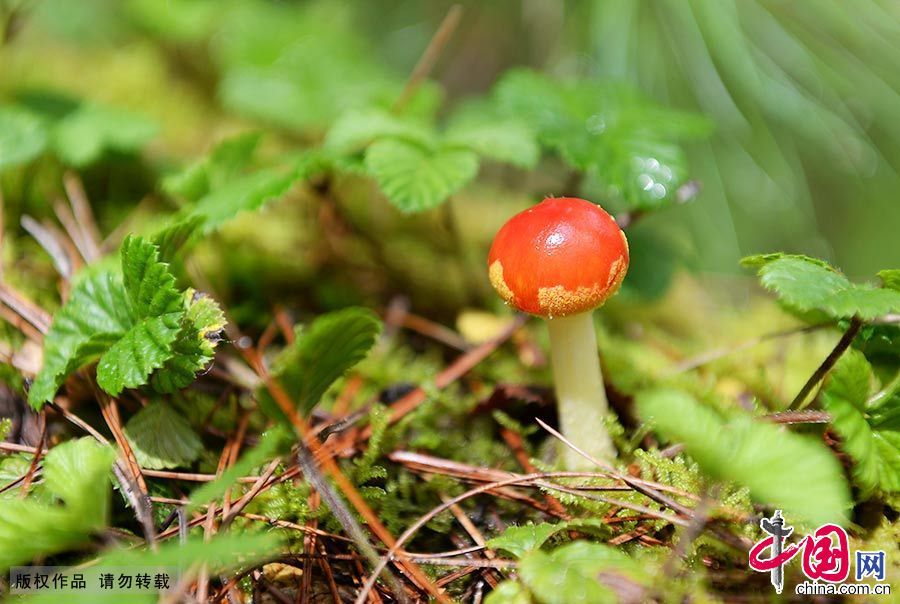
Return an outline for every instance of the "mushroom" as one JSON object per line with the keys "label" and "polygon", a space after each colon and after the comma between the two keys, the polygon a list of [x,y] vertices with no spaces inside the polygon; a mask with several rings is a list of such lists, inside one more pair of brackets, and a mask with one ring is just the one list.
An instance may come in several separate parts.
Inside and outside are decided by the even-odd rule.
{"label": "mushroom", "polygon": [[[579,198],[549,198],[512,217],[495,235],[488,261],[490,282],[506,303],[524,312],[546,318],[550,337],[552,365],[561,433],[575,445],[596,458],[609,461],[617,454],[605,426],[608,404],[602,378],[592,312],[618,290],[626,273],[629,261],[627,239],[613,218],[598,205]],[[586,462],[578,453],[567,448],[563,459],[565,467],[577,469],[585,468]]]}

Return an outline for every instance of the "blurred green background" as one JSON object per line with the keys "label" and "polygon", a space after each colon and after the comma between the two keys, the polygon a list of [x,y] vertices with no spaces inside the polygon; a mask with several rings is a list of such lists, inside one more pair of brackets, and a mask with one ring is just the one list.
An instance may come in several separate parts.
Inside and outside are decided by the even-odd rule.
{"label": "blurred green background", "polygon": [[[870,278],[878,268],[900,265],[900,177],[900,3],[892,1],[803,0],[601,0],[574,2],[547,0],[463,1],[462,20],[431,74],[451,103],[488,90],[505,69],[526,65],[563,77],[592,77],[630,82],[663,105],[704,114],[715,124],[712,137],[689,145],[690,175],[702,182],[703,193],[689,206],[648,217],[648,228],[662,230],[686,265],[701,271],[736,273],[741,255],[778,249],[825,257],[854,278]],[[348,103],[398,91],[453,2],[400,1],[266,2],[255,0],[1,0],[6,39],[0,51],[0,97],[13,98],[28,90],[51,89],[135,110],[158,122],[161,131],[147,152],[158,165],[176,165],[208,149],[211,143],[252,123],[275,123],[289,141],[305,142],[322,134],[316,125],[333,120],[345,98]],[[136,204],[155,183],[137,170],[106,186],[108,195]],[[291,74],[293,81],[268,77],[275,73]],[[591,182],[583,183],[584,195],[591,195]]]}

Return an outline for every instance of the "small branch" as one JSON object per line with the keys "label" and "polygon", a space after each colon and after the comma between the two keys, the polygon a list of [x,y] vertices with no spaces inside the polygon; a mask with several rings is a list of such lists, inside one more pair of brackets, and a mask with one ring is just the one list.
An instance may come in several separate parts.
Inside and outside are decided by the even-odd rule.
{"label": "small branch", "polygon": [[64,187],[72,209],[82,245],[85,260],[91,262],[101,257],[100,248],[102,238],[81,179],[74,172],[68,171],[63,178]]}
{"label": "small branch", "polygon": [[24,476],[20,493],[22,498],[26,496],[28,492],[44,451],[44,444],[46,443],[48,423],[47,422],[46,411],[42,410],[40,414],[40,436],[32,459],[27,472]]}
{"label": "small branch", "polygon": [[804,385],[788,407],[802,409],[806,407],[808,403],[803,404],[806,398],[813,389],[825,376],[851,344],[859,332],[863,325],[863,321],[857,317],[853,317],[848,328],[831,352]]}
{"label": "small branch", "polygon": [[462,13],[462,7],[457,4],[452,6],[442,21],[434,35],[415,66],[404,88],[393,107],[394,112],[400,112],[409,101],[433,68],[443,49],[450,39],[459,23]]}
{"label": "small branch", "polygon": [[832,419],[828,412],[812,410],[805,410],[803,411],[789,411],[772,413],[764,416],[761,418],[771,422],[781,424],[798,424],[821,423],[829,423]]}

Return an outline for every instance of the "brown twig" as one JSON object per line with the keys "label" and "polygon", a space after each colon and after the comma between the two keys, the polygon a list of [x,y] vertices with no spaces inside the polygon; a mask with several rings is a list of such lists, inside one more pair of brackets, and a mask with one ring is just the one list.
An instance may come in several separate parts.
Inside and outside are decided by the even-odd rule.
{"label": "brown twig", "polygon": [[804,409],[809,402],[804,403],[808,395],[813,389],[825,376],[851,344],[862,327],[864,323],[859,317],[854,316],[851,320],[849,326],[833,349],[822,363],[804,385],[792,401],[788,408]]}
{"label": "brown twig", "polygon": [[[51,315],[30,300],[23,294],[7,283],[0,283],[0,303],[7,307],[26,322],[42,336],[48,331],[52,321]],[[36,339],[40,343],[40,337]]]}
{"label": "brown twig", "polygon": [[381,559],[373,572],[369,577],[355,600],[356,604],[362,604],[374,585],[378,577],[390,561],[402,551],[401,547],[422,527],[438,515],[452,506],[472,497],[500,487],[517,485],[522,486],[528,486],[554,478],[597,478],[607,476],[602,473],[578,472],[550,472],[523,476],[518,475],[502,480],[479,486],[449,500],[434,508],[414,522],[411,526],[398,537],[395,542]]}
{"label": "brown twig", "polygon": [[40,413],[40,434],[36,448],[27,472],[24,476],[20,493],[22,498],[26,496],[31,485],[33,478],[41,459],[46,441],[47,433],[47,424],[46,411],[42,409]]}
{"label": "brown twig", "polygon": [[439,26],[434,35],[415,66],[403,90],[392,108],[395,113],[401,111],[411,99],[422,83],[432,70],[443,49],[450,39],[459,23],[462,13],[462,7],[458,4],[451,7]]}
{"label": "brown twig", "polygon": [[89,263],[100,257],[100,249],[102,237],[82,182],[76,173],[67,170],[63,177],[64,187],[76,220],[76,225],[80,233],[80,237],[82,241],[84,257]]}

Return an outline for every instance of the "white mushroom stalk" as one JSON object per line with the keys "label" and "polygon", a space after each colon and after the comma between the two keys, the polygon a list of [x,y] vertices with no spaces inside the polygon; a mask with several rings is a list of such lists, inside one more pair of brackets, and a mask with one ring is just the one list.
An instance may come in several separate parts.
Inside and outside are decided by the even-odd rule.
{"label": "white mushroom stalk", "polygon": [[[605,426],[605,419],[609,409],[598,354],[597,341],[591,311],[563,317],[557,317],[547,320],[551,349],[551,358],[559,418],[560,431],[574,444],[598,460],[610,460],[616,457],[616,450],[605,428],[598,431],[597,426]],[[566,445],[563,457],[564,466],[574,470],[591,468],[593,464]]]}

